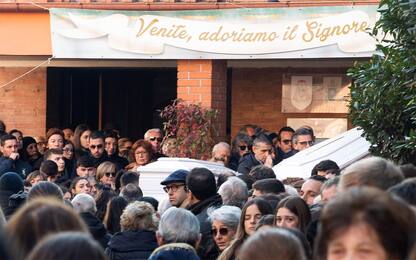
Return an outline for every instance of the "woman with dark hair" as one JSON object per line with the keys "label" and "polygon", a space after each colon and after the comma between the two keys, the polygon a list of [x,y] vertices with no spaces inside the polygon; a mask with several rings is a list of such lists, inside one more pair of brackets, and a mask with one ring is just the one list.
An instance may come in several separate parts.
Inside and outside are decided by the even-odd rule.
{"label": "woman with dark hair", "polygon": [[221,260],[235,259],[241,246],[246,239],[251,235],[255,233],[255,229],[258,221],[260,220],[262,216],[274,213],[269,203],[263,199],[259,198],[254,198],[256,199],[249,200],[243,207],[239,223],[235,237],[235,239],[231,242],[230,246],[225,249],[221,254],[218,259]]}
{"label": "woman with dark hair", "polygon": [[124,209],[128,204],[128,203],[124,198],[120,196],[116,196],[111,199],[108,204],[107,207],[106,213],[103,222],[107,229],[110,234],[114,234],[118,232],[120,232],[121,228],[120,227],[120,218],[122,214]]}
{"label": "woman with dark hair", "polygon": [[305,201],[301,198],[296,196],[290,196],[281,200],[277,206],[275,212],[276,212],[275,217],[275,222],[276,226],[281,227],[297,229],[303,233],[306,234],[307,227],[311,220],[311,215],[310,210],[308,206]]}
{"label": "woman with dark hair", "polygon": [[155,230],[157,229],[158,221],[154,208],[149,203],[136,201],[129,204],[124,210],[120,220],[121,232],[115,234],[111,239],[105,252],[111,260],[122,259],[128,259],[145,260],[149,258],[154,249],[158,247]]}
{"label": "woman with dark hair", "polygon": [[250,152],[251,151],[252,143],[252,138],[249,136],[243,133],[238,133],[234,138],[232,141],[231,153],[231,157],[230,160],[228,167],[236,171],[238,167],[238,163],[241,157]]}
{"label": "woman with dark hair", "polygon": [[68,160],[74,160],[74,144],[69,140],[64,140],[63,152],[64,152],[63,156]]}
{"label": "woman with dark hair", "polygon": [[129,138],[123,137],[118,140],[118,154],[119,156],[124,158],[129,159],[130,150],[131,150],[133,144],[131,140]]}
{"label": "woman with dark hair", "polygon": [[139,140],[134,143],[130,152],[130,159],[131,163],[130,164],[126,166],[126,170],[136,170],[139,166],[143,166],[151,162],[153,157],[153,153],[152,144],[149,142],[142,139],[140,140]]}
{"label": "woman with dark hair", "polygon": [[76,196],[78,194],[83,193],[90,194],[91,190],[91,187],[89,182],[87,178],[85,177],[77,177],[71,182],[70,191],[72,195],[72,198]]}
{"label": "woman with dark hair", "polygon": [[86,233],[78,232],[63,232],[49,236],[42,240],[31,252],[27,259],[28,260],[54,260],[58,259],[63,260],[84,259],[107,260],[99,244]]}
{"label": "woman with dark hair", "polygon": [[85,124],[81,124],[76,127],[73,138],[74,150],[74,154],[76,159],[81,158],[79,157],[85,156],[89,154],[88,150],[89,148],[89,137],[91,133],[91,129],[86,125]]}
{"label": "woman with dark hair", "polygon": [[76,164],[77,162],[74,155],[74,146],[72,142],[73,141],[67,140],[65,138],[64,143],[63,152],[63,156],[65,161],[65,165],[66,171],[70,174],[68,174],[71,179],[76,175]]}
{"label": "woman with dark hair", "polygon": [[97,185],[98,189],[97,188],[97,193],[95,197],[96,207],[97,207],[96,216],[99,220],[103,222],[107,207],[108,203],[109,202],[111,198],[115,197],[116,195],[112,189],[110,187],[102,185]]}
{"label": "woman with dark hair", "polygon": [[43,238],[49,235],[63,231],[78,231],[87,233],[89,232],[86,226],[76,212],[71,208],[65,205],[56,199],[46,198],[34,200],[26,204],[14,214],[7,224],[5,229],[8,236],[15,244],[19,255],[19,259],[24,259],[38,242]]}
{"label": "woman with dark hair", "polygon": [[389,194],[376,188],[368,187],[353,187],[338,196],[329,202],[323,209],[320,219],[320,226],[316,240],[314,253],[317,260],[326,259],[330,260],[337,259],[346,259],[347,255],[350,259],[383,260],[396,260],[407,259],[410,252],[415,241],[416,227],[416,220],[414,212],[403,202],[394,198]]}
{"label": "woman with dark hair", "polygon": [[28,162],[33,168],[39,159],[40,161],[42,157],[40,153],[38,152],[36,140],[29,136],[25,136],[27,137],[23,137],[23,146],[21,150],[19,152],[22,159],[27,162]]}

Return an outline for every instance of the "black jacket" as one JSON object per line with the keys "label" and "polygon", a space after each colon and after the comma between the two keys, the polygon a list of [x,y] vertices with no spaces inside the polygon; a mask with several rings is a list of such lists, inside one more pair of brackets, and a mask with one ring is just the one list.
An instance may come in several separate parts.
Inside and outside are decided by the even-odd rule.
{"label": "black jacket", "polygon": [[114,155],[108,156],[110,162],[114,163],[116,166],[116,172],[125,168],[129,163],[127,159],[123,157],[122,157],[115,153]]}
{"label": "black jacket", "polygon": [[242,158],[241,156],[238,166],[237,171],[238,172],[242,174],[249,174],[250,171],[253,167],[261,164],[261,162],[256,159],[253,152],[245,154]]}
{"label": "black jacket", "polygon": [[115,234],[111,239],[105,252],[109,257],[110,260],[127,260],[131,259],[138,260],[145,260],[149,258],[154,249],[158,247],[156,236],[154,231],[124,231]]}
{"label": "black jacket", "polygon": [[200,225],[200,231],[202,236],[200,245],[198,249],[198,254],[201,259],[217,259],[219,254],[219,250],[216,245],[213,239],[211,232],[211,223],[208,217],[208,213],[207,212],[208,208],[219,208],[222,204],[222,200],[220,195],[216,194],[216,195],[192,205],[188,209],[198,218]]}
{"label": "black jacket", "polygon": [[105,150],[100,158],[96,158],[90,153],[89,152],[88,156],[93,164],[96,169],[101,163],[102,163],[106,161],[109,161],[109,158]]}
{"label": "black jacket", "polygon": [[107,245],[111,238],[111,235],[109,234],[104,226],[99,220],[96,216],[91,213],[87,212],[83,213],[80,213],[80,215],[88,227],[90,232],[94,238],[102,247],[104,250],[107,246]]}
{"label": "black jacket", "polygon": [[12,159],[1,156],[0,159],[0,176],[8,172],[14,172],[18,174],[22,179],[25,179],[28,174],[31,173],[32,169],[31,165],[27,162],[21,159],[13,160]]}

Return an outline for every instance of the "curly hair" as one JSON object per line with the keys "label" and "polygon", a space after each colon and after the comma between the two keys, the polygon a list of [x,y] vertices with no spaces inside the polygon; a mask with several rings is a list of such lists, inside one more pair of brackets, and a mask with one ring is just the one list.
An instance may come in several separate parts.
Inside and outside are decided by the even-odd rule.
{"label": "curly hair", "polygon": [[153,230],[153,231],[157,230],[158,224],[158,220],[156,216],[155,211],[151,204],[146,202],[140,201],[135,201],[137,202],[130,203],[124,210],[121,216],[120,221],[121,231],[128,231],[149,230]]}

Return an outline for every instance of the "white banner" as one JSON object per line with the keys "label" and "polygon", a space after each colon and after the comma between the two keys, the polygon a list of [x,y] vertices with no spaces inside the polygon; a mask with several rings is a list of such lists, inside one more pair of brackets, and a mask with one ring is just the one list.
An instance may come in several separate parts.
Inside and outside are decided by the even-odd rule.
{"label": "white banner", "polygon": [[[150,58],[167,59],[212,58],[238,59],[245,58],[283,58],[308,57],[312,58],[335,57],[370,56],[375,49],[375,41],[366,31],[374,25],[375,7],[372,19],[367,12],[360,10],[352,10],[345,12],[324,15],[311,19],[290,19],[286,20],[272,19],[266,23],[264,19],[254,20],[244,19],[244,15],[238,16],[234,19],[220,19],[225,15],[218,11],[217,20],[202,15],[196,10],[194,17],[181,15],[179,11],[176,17],[136,12],[108,13],[104,11],[95,12],[66,9],[52,9],[51,14],[53,53],[56,58]],[[254,14],[259,9],[253,9]],[[64,15],[61,10],[66,10]]]}

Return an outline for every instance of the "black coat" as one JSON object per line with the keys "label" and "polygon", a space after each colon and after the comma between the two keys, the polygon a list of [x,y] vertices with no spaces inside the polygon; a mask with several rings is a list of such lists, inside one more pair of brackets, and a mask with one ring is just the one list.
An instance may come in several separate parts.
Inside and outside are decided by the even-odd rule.
{"label": "black coat", "polygon": [[102,247],[104,250],[107,246],[107,245],[111,238],[111,236],[107,231],[103,224],[99,220],[96,216],[91,213],[87,212],[83,213],[80,213],[80,215],[88,227],[90,232],[94,238]]}
{"label": "black coat", "polygon": [[116,171],[118,172],[120,170],[124,169],[129,163],[127,159],[118,155],[119,154],[114,154],[110,156],[108,156],[110,162],[114,163],[116,166]]}
{"label": "black coat", "polygon": [[211,232],[211,223],[208,217],[208,213],[207,212],[208,208],[217,208],[222,205],[222,201],[221,196],[217,194],[217,195],[211,197],[207,199],[190,206],[188,209],[196,216],[199,221],[200,225],[200,231],[202,236],[200,245],[198,249],[198,254],[201,259],[217,259],[219,254],[219,250],[216,245],[213,239]]}
{"label": "black coat", "polygon": [[147,260],[150,256],[154,249],[158,247],[155,231],[124,231],[115,234],[111,239],[105,252],[107,256],[108,255],[110,260],[127,260],[131,259],[138,260]]}
{"label": "black coat", "polygon": [[3,157],[5,156],[0,156],[0,176],[8,172],[14,172],[18,174],[22,179],[25,179],[27,175],[31,173],[32,171],[32,166],[27,162],[21,159],[13,160],[9,158]]}
{"label": "black coat", "polygon": [[254,153],[248,153],[241,157],[238,166],[237,172],[241,173],[242,174],[249,174],[250,171],[253,167],[261,164],[261,162],[256,159],[254,155]]}
{"label": "black coat", "polygon": [[96,158],[90,153],[89,152],[88,156],[93,164],[96,169],[101,163],[102,163],[106,161],[109,161],[109,158],[105,150],[100,158]]}

